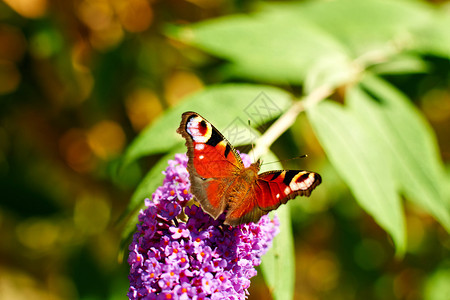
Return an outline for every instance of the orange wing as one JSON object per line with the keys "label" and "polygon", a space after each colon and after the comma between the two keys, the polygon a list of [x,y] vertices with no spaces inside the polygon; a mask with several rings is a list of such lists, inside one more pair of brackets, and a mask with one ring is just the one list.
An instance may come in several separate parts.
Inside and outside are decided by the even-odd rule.
{"label": "orange wing", "polygon": [[190,174],[191,188],[192,193],[200,203],[203,209],[216,219],[225,210],[227,190],[229,186],[244,167],[242,161],[236,151],[212,124],[195,112],[185,112],[182,116],[182,120],[180,126],[177,131],[186,139],[187,155],[189,159],[187,168]]}
{"label": "orange wing", "polygon": [[279,205],[284,204],[289,200],[294,198],[297,196],[305,196],[309,197],[312,191],[317,186],[321,183],[321,176],[317,173],[306,171],[288,170],[281,171],[271,171],[260,174],[258,177],[257,185],[259,189],[258,198],[258,206],[265,211],[275,210]]}
{"label": "orange wing", "polygon": [[255,184],[244,196],[244,199],[235,207],[228,211],[225,222],[232,225],[236,225],[251,222],[257,222],[262,215],[266,214],[270,211],[278,208],[281,204],[285,204],[289,200],[299,196],[310,196],[313,189],[321,183],[321,178],[319,174],[313,172],[289,170],[290,171],[271,171],[259,174]]}

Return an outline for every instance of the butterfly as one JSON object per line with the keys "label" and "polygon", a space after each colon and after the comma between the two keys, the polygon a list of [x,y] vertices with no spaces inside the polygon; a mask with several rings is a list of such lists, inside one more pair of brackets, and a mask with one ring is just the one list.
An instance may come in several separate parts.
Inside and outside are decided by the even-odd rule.
{"label": "butterfly", "polygon": [[216,219],[223,213],[226,212],[224,224],[235,226],[243,223],[256,222],[264,215],[297,196],[310,196],[313,189],[321,183],[321,176],[314,172],[294,170],[275,170],[258,174],[261,164],[259,160],[246,168],[236,150],[212,124],[195,112],[184,112],[182,116],[181,124],[177,131],[186,141],[188,161],[187,169],[190,175],[191,191],[200,204],[204,211]]}

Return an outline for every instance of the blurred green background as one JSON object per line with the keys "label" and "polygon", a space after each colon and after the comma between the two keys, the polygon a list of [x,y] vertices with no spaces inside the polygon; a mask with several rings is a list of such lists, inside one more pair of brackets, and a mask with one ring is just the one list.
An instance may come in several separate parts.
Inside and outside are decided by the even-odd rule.
{"label": "blurred green background", "polygon": [[[119,251],[124,223],[117,221],[126,209],[135,189],[150,169],[161,157],[160,153],[131,162],[119,172],[125,150],[145,127],[181,103],[183,98],[212,84],[227,82],[269,83],[299,97],[306,92],[307,70],[296,79],[296,70],[284,74],[285,67],[278,57],[273,57],[272,67],[257,69],[264,50],[246,53],[245,60],[239,61],[232,52],[243,45],[226,42],[215,44],[199,25],[197,38],[190,41],[189,31],[180,34],[176,28],[233,14],[244,16],[265,6],[265,1],[151,0],[91,0],[69,1],[33,0],[2,0],[0,7],[0,299],[125,299],[128,287],[126,255]],[[404,257],[395,256],[395,247],[388,234],[355,201],[349,189],[329,162],[304,113],[271,148],[281,160],[308,153],[307,161],[289,161],[285,167],[296,169],[306,167],[319,173],[326,179],[310,199],[291,201],[295,250],[295,299],[450,299],[450,242],[448,233],[429,213],[415,203],[403,199],[408,243]],[[449,74],[450,40],[439,40],[439,44],[426,40],[410,60],[395,60],[380,72],[384,79],[404,93],[432,126],[440,149],[438,154],[450,175],[450,103]],[[419,2],[425,10],[434,10],[446,16],[435,25],[443,32],[448,31],[450,4],[443,1]],[[271,299],[262,277],[258,275],[252,282],[249,299]],[[324,15],[325,27],[346,22],[339,11],[330,11],[336,20]],[[365,46],[352,48],[356,57],[365,53]],[[166,124],[169,129],[175,131],[180,120]],[[375,22],[362,27],[379,31]],[[343,91],[338,89],[332,98],[338,101]],[[224,62],[234,59],[236,64],[231,67]],[[214,123],[214,115],[207,115],[207,119]],[[267,32],[255,31],[263,37]],[[433,36],[434,30],[423,36]],[[317,37],[319,31],[310,30]],[[307,43],[309,36],[301,36]]]}

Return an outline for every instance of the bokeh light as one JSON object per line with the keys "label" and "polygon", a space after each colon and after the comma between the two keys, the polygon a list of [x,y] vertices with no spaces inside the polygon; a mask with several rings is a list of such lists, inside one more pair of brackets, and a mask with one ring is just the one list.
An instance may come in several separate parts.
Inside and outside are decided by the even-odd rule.
{"label": "bokeh light", "polygon": [[46,12],[48,3],[47,4],[47,0],[4,0],[4,2],[8,4],[11,8],[24,17],[29,18],[38,18],[43,16]]}

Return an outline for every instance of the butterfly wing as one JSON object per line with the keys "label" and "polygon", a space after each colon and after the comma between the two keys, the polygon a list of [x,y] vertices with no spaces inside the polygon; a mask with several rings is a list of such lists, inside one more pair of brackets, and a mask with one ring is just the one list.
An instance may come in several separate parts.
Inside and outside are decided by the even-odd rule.
{"label": "butterfly wing", "polygon": [[180,126],[177,130],[185,139],[187,148],[188,164],[187,168],[190,174],[191,188],[192,193],[200,203],[205,211],[216,219],[223,212],[226,207],[226,196],[228,188],[236,178],[240,171],[244,167],[242,161],[236,151],[215,127],[205,119],[195,112],[185,112],[182,116],[182,120]]}
{"label": "butterfly wing", "polygon": [[282,204],[284,204],[289,200],[294,198],[297,196],[305,196],[309,197],[312,191],[317,186],[321,183],[321,178],[319,174],[307,171],[287,170],[281,170],[277,171],[271,171],[263,173],[258,176],[257,187],[258,191],[258,206],[265,211],[270,211],[275,209]]}
{"label": "butterfly wing", "polygon": [[258,191],[255,184],[248,187],[247,191],[240,200],[229,206],[224,223],[230,225],[235,226],[251,222],[256,222],[268,211],[263,211],[258,205]]}
{"label": "butterfly wing", "polygon": [[321,183],[321,178],[319,174],[307,171],[283,170],[278,171],[271,171],[259,174],[255,184],[249,190],[239,204],[229,210],[227,214],[225,222],[231,225],[236,225],[251,222],[257,222],[261,216],[276,208],[297,196],[310,196],[313,189]]}

